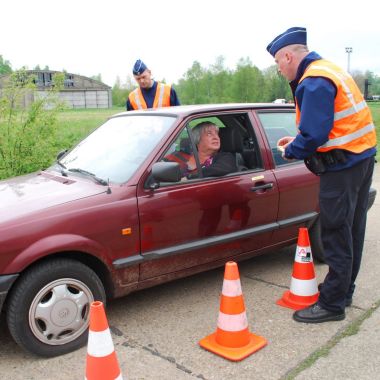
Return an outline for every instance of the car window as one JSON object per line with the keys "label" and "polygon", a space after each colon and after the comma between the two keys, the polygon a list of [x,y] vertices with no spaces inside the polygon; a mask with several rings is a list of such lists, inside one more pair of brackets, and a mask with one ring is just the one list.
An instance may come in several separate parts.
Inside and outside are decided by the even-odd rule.
{"label": "car window", "polygon": [[175,162],[179,164],[182,173],[185,173],[187,169],[187,165],[189,160],[193,154],[193,147],[191,139],[188,128],[184,128],[178,136],[170,146],[169,148],[164,154],[160,161],[163,162]]}
{"label": "car window", "polygon": [[[183,176],[182,181],[187,180],[224,176],[261,167],[261,159],[256,157],[258,152],[256,139],[253,135],[253,131],[247,115],[234,115],[228,114],[224,115],[196,118],[188,122],[161,158],[160,162],[178,162]],[[217,126],[219,131],[220,147],[218,154],[214,156],[216,161],[212,161],[209,169],[205,169],[204,163],[200,162],[198,153],[194,138],[194,128],[200,124],[206,122],[211,123]],[[201,172],[197,169],[202,168]]]}
{"label": "car window", "polygon": [[94,174],[101,179],[115,183],[124,183],[131,177],[151,152],[160,142],[171,126],[176,121],[175,117],[150,115],[134,115],[132,116],[123,116],[111,118],[104,124],[82,141],[65,156],[60,161],[66,168],[69,173],[80,169]]}
{"label": "car window", "polygon": [[283,159],[281,152],[278,151],[277,147],[277,143],[280,138],[287,136],[297,136],[297,129],[295,119],[295,112],[258,112],[258,116],[260,120],[267,137],[272,153],[275,164],[277,165],[289,164],[289,161]]}

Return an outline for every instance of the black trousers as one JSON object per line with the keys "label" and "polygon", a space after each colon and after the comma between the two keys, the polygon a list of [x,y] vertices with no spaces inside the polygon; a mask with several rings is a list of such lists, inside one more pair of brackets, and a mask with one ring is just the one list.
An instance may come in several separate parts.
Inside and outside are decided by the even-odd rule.
{"label": "black trousers", "polygon": [[321,233],[324,250],[325,262],[330,267],[323,283],[318,302],[323,308],[335,312],[343,312],[345,308],[345,301],[352,298],[355,287],[355,281],[359,271],[361,262],[365,233],[369,192],[374,168],[374,156],[362,161],[353,167],[336,172],[328,172],[320,176],[320,193],[319,197],[320,203]]}

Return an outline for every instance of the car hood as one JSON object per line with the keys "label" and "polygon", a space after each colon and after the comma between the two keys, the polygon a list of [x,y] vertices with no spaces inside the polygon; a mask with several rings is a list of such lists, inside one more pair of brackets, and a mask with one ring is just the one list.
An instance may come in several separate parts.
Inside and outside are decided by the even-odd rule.
{"label": "car hood", "polygon": [[30,213],[73,201],[105,192],[108,188],[88,180],[72,176],[68,177],[64,177],[58,173],[45,171],[0,181],[0,223],[17,218]]}

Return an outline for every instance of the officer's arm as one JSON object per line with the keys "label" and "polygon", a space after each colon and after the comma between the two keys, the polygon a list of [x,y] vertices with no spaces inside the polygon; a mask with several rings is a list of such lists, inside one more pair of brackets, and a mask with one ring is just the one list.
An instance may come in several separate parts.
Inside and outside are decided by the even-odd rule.
{"label": "officer's arm", "polygon": [[328,139],[329,133],[333,127],[334,117],[334,107],[336,91],[335,85],[329,79],[317,77],[319,78],[306,78],[297,89],[296,93],[297,101],[300,106],[301,114],[299,128],[300,132],[292,143],[288,145],[285,151],[285,157],[290,158],[305,159],[315,152],[317,148],[325,143]]}

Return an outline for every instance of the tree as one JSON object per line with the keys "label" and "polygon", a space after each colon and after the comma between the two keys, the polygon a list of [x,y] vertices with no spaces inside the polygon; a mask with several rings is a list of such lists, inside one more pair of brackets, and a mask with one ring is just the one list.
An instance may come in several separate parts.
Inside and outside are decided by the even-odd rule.
{"label": "tree", "polygon": [[237,68],[232,77],[232,97],[234,101],[239,102],[257,102],[264,101],[264,96],[262,92],[264,87],[264,78],[261,72],[257,67],[252,65],[252,63],[248,57],[246,58],[241,58],[237,64]]}
{"label": "tree", "polygon": [[112,89],[112,96],[113,104],[116,106],[124,107],[126,104],[127,99],[129,94],[135,87],[135,85],[130,76],[127,76],[126,81],[126,83],[122,84],[119,76],[117,76],[115,83]]}
{"label": "tree", "polygon": [[283,77],[279,75],[276,66],[272,66],[263,71],[253,65],[251,61],[248,57],[242,58],[238,61],[236,70],[230,70],[225,67],[223,56],[218,56],[214,64],[207,69],[203,68],[198,61],[194,61],[192,66],[184,75],[176,86],[177,92],[182,104],[222,103],[225,102],[271,102],[278,98],[283,98],[289,101],[293,99],[291,91],[287,82]]}
{"label": "tree", "polygon": [[223,103],[232,101],[231,92],[230,93],[231,83],[231,73],[225,66],[225,60],[224,56],[218,56],[216,59],[215,64],[210,67],[212,68],[208,71],[212,74],[208,76],[208,80],[211,85],[211,95],[209,99],[209,103]]}
{"label": "tree", "polygon": [[278,72],[277,67],[274,65],[266,69],[263,74],[264,82],[263,97],[263,101],[267,102],[271,102],[279,98],[288,100],[288,101],[293,99],[289,84],[287,83],[286,79],[281,76]]}
{"label": "tree", "polygon": [[186,72],[184,76],[176,87],[177,92],[182,104],[198,104],[207,103],[205,93],[205,71],[202,67],[198,61],[194,61],[191,68]]}
{"label": "tree", "polygon": [[96,81],[102,82],[102,77],[100,72],[99,74],[92,76],[91,75],[91,79],[98,80]]}
{"label": "tree", "polygon": [[11,64],[10,64],[8,60],[4,60],[2,55],[0,55],[0,75],[4,74],[8,74],[12,72]]}
{"label": "tree", "polygon": [[369,89],[369,94],[370,96],[375,95],[380,95],[380,77],[369,71],[367,71],[365,75],[366,75],[366,77],[369,81],[370,84]]}
{"label": "tree", "polygon": [[125,101],[122,88],[121,85],[120,77],[118,76],[117,75],[116,81],[112,89],[112,101],[113,105],[118,106],[122,106],[123,100],[125,105]]}
{"label": "tree", "polygon": [[351,75],[355,81],[359,88],[362,93],[364,94],[365,80],[366,78],[364,73],[358,70],[356,70],[352,72]]}

